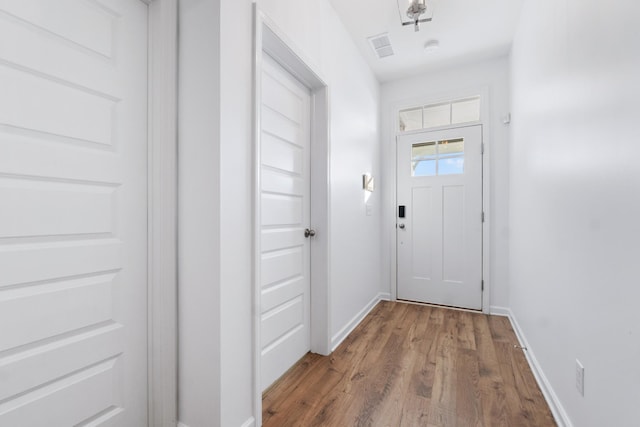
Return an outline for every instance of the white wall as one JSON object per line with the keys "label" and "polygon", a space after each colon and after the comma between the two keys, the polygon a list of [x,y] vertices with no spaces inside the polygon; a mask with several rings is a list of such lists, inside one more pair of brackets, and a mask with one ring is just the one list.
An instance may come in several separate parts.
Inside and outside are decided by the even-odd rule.
{"label": "white wall", "polygon": [[239,426],[251,419],[253,410],[252,333],[251,169],[252,77],[252,5],[251,1],[211,0],[182,0],[180,4],[179,149],[179,235],[179,335],[179,419],[191,427],[218,425]]}
{"label": "white wall", "polygon": [[179,166],[179,214],[178,237],[179,325],[178,410],[180,419],[190,427],[219,425],[221,409],[220,368],[220,254],[221,250],[220,239],[220,97],[219,6],[217,1],[193,0],[181,0],[179,4]]}
{"label": "white wall", "polygon": [[400,108],[479,94],[482,90],[487,90],[489,103],[488,116],[484,120],[485,151],[490,163],[490,206],[486,209],[490,223],[490,277],[484,277],[490,280],[490,305],[496,307],[508,307],[508,299],[508,126],[503,124],[502,117],[509,112],[508,77],[508,59],[503,57],[420,75],[383,84],[381,88],[382,112],[382,153],[384,172],[383,186],[384,194],[384,219],[383,246],[384,254],[383,275],[384,285],[390,289],[395,281],[395,259],[391,252],[395,239],[395,130],[397,126],[397,110]]}
{"label": "white wall", "polygon": [[[637,426],[640,415],[640,285],[640,102],[640,33],[637,29],[640,2],[620,0],[598,2],[541,0],[525,2],[512,52],[512,125],[510,213],[510,299],[512,310],[542,370],[565,412],[566,420],[576,426]],[[585,396],[580,396],[575,387],[575,358],[585,366]]]}
{"label": "white wall", "polygon": [[[251,0],[181,0],[180,5],[180,230],[180,347],[179,418],[188,427],[239,426],[252,421],[253,412],[252,278],[251,228],[252,172],[252,48],[253,38]],[[373,207],[373,216],[365,216],[364,193],[361,187],[361,175],[368,171],[379,177],[378,84],[326,0],[266,0],[258,2],[263,11],[314,65],[321,70],[330,90],[331,150],[331,262],[332,333],[338,332],[380,292],[380,193],[375,191],[369,202]]]}
{"label": "white wall", "polygon": [[221,326],[220,330],[221,378],[221,426],[240,426],[250,418],[254,408],[252,396],[253,386],[253,332],[252,229],[253,172],[252,149],[253,98],[252,81],[253,36],[252,5],[251,0],[221,0],[220,24],[220,77],[221,83],[220,118],[220,207],[221,269],[220,282]]}

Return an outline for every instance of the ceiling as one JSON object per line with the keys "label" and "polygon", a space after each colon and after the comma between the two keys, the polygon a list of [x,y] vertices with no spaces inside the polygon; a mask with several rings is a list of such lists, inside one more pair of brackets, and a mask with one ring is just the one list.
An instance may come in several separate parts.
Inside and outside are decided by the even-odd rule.
{"label": "ceiling", "polygon": [[[406,0],[329,0],[380,82],[384,82],[432,70],[508,54],[523,0],[427,0],[427,15],[432,16],[433,21],[420,24],[420,32],[414,32],[413,26],[402,26],[400,19],[400,8],[403,20],[407,20],[405,13],[410,1]],[[375,54],[367,38],[388,32],[395,55],[379,59]],[[439,49],[427,52],[424,48],[426,42],[433,39],[439,40]]]}

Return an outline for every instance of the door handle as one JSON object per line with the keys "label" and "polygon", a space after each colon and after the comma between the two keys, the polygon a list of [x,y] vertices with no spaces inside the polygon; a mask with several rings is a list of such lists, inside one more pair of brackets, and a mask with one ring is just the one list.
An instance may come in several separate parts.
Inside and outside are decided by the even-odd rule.
{"label": "door handle", "polygon": [[316,231],[312,229],[306,228],[304,232],[305,239],[306,238],[313,237],[316,235]]}
{"label": "door handle", "polygon": [[402,223],[397,226],[401,229],[405,229],[405,225],[406,224]]}

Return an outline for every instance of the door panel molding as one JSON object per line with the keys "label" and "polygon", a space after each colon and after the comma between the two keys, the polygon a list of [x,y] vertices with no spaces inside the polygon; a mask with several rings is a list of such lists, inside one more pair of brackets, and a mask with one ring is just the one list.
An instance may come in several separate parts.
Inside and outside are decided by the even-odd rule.
{"label": "door panel molding", "polygon": [[[266,389],[310,350],[310,267],[312,238],[305,232],[311,227],[310,200],[311,91],[267,54],[262,57],[261,108],[260,193],[261,240],[260,244],[261,272],[261,388]],[[298,286],[293,286],[282,292],[294,280]]]}

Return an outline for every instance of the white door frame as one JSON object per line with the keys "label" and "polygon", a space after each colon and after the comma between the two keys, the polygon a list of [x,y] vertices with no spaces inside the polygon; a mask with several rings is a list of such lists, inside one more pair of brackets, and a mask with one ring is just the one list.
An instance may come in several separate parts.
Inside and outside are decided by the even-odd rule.
{"label": "white door frame", "polygon": [[266,52],[288,71],[311,90],[311,190],[310,194],[311,212],[311,226],[318,233],[311,242],[311,320],[310,331],[312,352],[327,355],[331,353],[330,320],[330,261],[329,257],[330,225],[330,189],[329,92],[328,86],[318,72],[318,67],[314,66],[258,7],[254,3],[254,93],[253,99],[254,111],[253,136],[254,140],[253,155],[253,264],[254,268],[253,283],[253,351],[254,373],[253,377],[254,397],[254,416],[257,426],[261,425],[262,401],[261,377],[260,304],[260,251],[261,245],[260,226],[261,222],[260,177],[260,116],[261,94],[262,55]]}
{"label": "white door frame", "polygon": [[407,134],[456,128],[477,125],[482,125],[482,141],[484,149],[482,163],[482,201],[485,218],[482,230],[482,272],[484,287],[482,297],[482,313],[490,314],[491,278],[491,202],[491,172],[491,138],[490,95],[488,87],[484,86],[443,93],[435,96],[414,98],[393,105],[390,110],[389,124],[393,138],[392,145],[388,153],[393,154],[386,159],[389,173],[388,178],[392,183],[392,198],[393,204],[390,208],[391,215],[388,220],[389,240],[391,247],[390,261],[391,299],[397,301],[397,241],[396,237],[397,209],[398,204],[397,195],[397,138],[400,134],[398,130],[398,115],[401,110],[421,105],[428,105],[480,95],[480,121],[425,129],[402,133]]}
{"label": "white door frame", "polygon": [[148,309],[148,425],[156,427],[175,427],[177,423],[177,366],[178,354],[177,319],[177,84],[178,0],[142,0],[149,6],[148,111]]}

